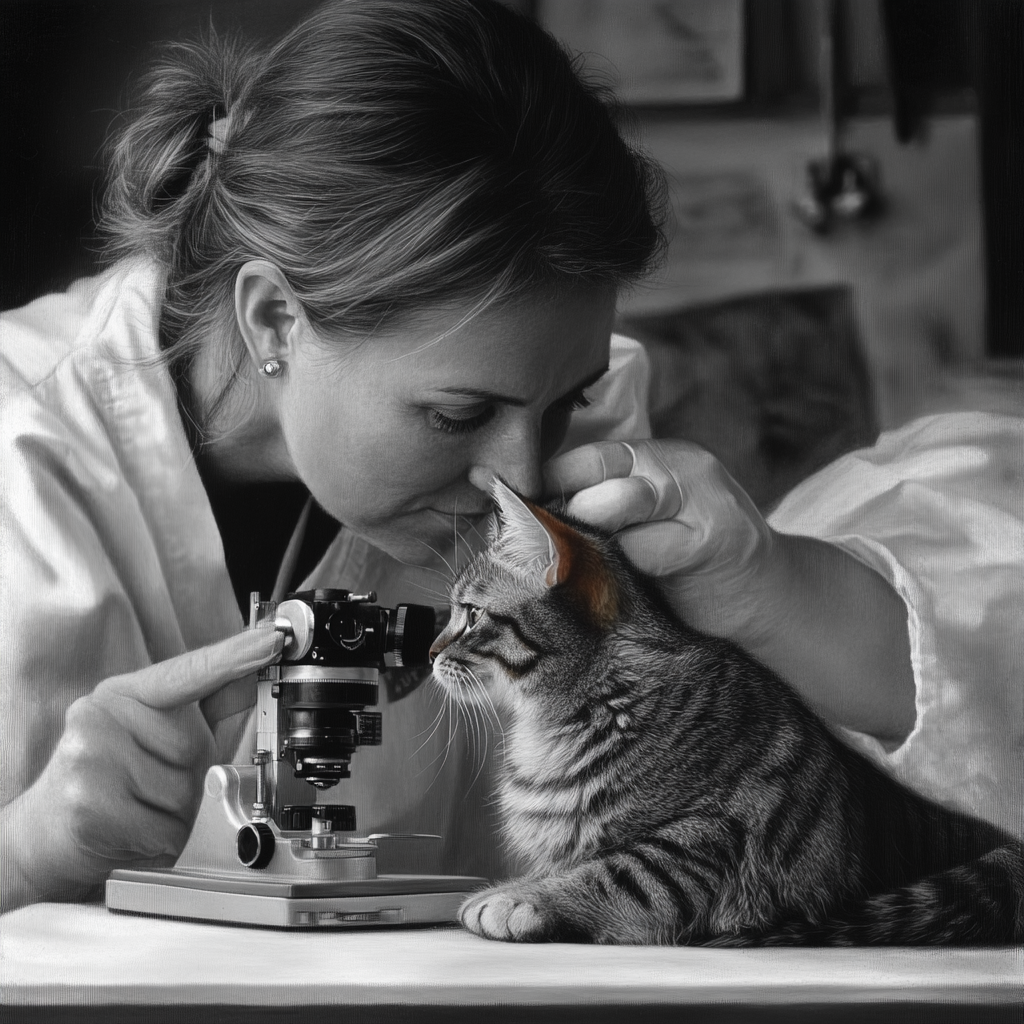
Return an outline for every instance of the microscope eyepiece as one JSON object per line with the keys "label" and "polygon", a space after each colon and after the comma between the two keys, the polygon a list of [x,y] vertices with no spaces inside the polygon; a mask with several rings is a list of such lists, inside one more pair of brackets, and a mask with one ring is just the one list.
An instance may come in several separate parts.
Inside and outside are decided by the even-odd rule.
{"label": "microscope eyepiece", "polygon": [[289,636],[282,658],[282,666],[301,665],[336,668],[342,667],[367,668],[411,667],[429,664],[429,648],[435,633],[434,609],[427,606],[401,604],[394,608],[380,607],[367,601],[376,595],[353,595],[344,590],[315,590],[293,593],[277,606],[274,613],[275,625]]}

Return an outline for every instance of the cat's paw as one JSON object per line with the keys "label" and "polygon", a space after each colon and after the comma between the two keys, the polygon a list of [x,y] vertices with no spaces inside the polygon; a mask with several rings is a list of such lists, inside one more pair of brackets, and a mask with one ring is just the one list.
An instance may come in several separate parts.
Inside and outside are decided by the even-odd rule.
{"label": "cat's paw", "polygon": [[483,890],[468,897],[459,910],[459,919],[464,927],[482,937],[504,941],[531,942],[547,941],[551,937],[553,924],[549,912],[545,910],[543,897],[539,892],[522,883],[513,882]]}

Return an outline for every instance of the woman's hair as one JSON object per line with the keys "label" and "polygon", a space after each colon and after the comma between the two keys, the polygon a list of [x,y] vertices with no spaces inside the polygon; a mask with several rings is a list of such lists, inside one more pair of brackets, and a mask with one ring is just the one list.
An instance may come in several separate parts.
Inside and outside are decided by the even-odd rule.
{"label": "woman's hair", "polygon": [[604,90],[583,80],[577,63],[539,26],[492,0],[339,0],[319,8],[267,50],[214,36],[202,43],[169,45],[142,84],[141,100],[113,141],[103,219],[110,257],[149,256],[165,266],[168,277],[162,331],[172,359],[190,357],[212,329],[233,340],[223,369],[237,368],[245,355],[234,321],[234,280],[243,262],[264,258],[282,270],[313,327],[324,334],[364,335],[440,303],[505,301],[534,288],[627,283],[641,277],[661,252],[662,182],[657,169],[621,138]]}

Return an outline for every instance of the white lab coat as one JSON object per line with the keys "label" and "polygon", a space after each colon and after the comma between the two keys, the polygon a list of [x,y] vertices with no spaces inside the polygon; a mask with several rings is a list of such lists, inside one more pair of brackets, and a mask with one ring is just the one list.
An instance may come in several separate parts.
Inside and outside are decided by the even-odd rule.
{"label": "white lab coat", "polygon": [[914,789],[998,823],[1018,835],[1024,834],[1024,419],[983,413],[960,413],[927,417],[882,436],[873,447],[846,455],[799,485],[779,505],[768,521],[782,532],[818,537],[842,548],[883,575],[907,604],[912,661],[917,687],[917,719],[910,737],[897,748],[888,750],[871,737],[847,733],[849,739]]}
{"label": "white lab coat", "polygon": [[[2,466],[0,478],[0,717],[5,755],[0,794],[5,803],[31,784],[52,755],[68,705],[102,680],[226,637],[242,627],[215,522],[180,422],[173,385],[156,355],[161,275],[150,263],[124,264],[0,318],[0,379]],[[893,752],[864,737],[852,738],[916,787],[1021,831],[1022,665],[1019,622],[1024,602],[1024,511],[1021,500],[1022,424],[1004,417],[970,416],[934,419],[882,438],[875,448],[844,458],[797,488],[771,517],[776,528],[836,542],[887,576],[908,604],[920,714],[912,738]],[[495,817],[485,804],[494,738],[465,715],[456,729],[433,689],[426,685],[400,701],[383,705],[385,746],[358,751],[351,779],[332,798],[356,804],[360,830],[438,832],[447,837],[441,848],[412,847],[383,859],[382,868],[501,873],[493,839]],[[377,590],[380,602],[417,601],[444,605],[443,583],[432,569],[409,569],[344,530],[306,583]],[[645,408],[649,371],[641,349],[626,339],[614,339],[612,367],[589,410],[573,419],[572,444],[603,437],[649,437]],[[238,717],[218,731],[222,757],[228,759],[238,738]]]}

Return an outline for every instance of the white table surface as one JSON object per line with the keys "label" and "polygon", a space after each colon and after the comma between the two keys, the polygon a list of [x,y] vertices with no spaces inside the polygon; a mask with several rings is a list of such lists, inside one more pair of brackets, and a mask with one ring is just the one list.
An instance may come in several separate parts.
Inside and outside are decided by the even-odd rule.
{"label": "white table surface", "polygon": [[715,950],[689,948],[517,945],[489,942],[458,929],[380,929],[326,933],[259,930],[115,915],[98,906],[37,904],[0,917],[0,981],[5,1005],[216,1004],[265,1007],[307,1005],[461,1005],[582,1006],[600,1004],[688,1004],[715,1003],[792,1005],[814,1003],[868,1004],[908,1002],[1007,1007],[1024,1003],[1024,953],[1021,949],[961,950],[861,949],[811,950]]}

